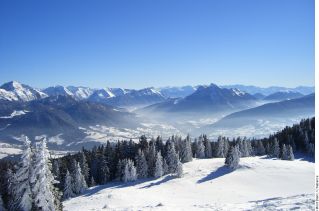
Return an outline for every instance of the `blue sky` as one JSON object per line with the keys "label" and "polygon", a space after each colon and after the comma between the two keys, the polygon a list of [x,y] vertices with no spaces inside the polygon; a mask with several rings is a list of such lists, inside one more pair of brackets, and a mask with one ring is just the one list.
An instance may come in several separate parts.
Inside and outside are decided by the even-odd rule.
{"label": "blue sky", "polygon": [[207,84],[213,82],[219,84],[240,84],[264,86],[279,85],[290,87],[301,85],[314,85],[314,0],[143,0],[84,0],[41,0],[37,1],[31,0],[1,0],[0,5],[0,83],[15,80],[40,88],[52,85],[80,85],[94,87],[114,87],[137,88],[154,86]]}

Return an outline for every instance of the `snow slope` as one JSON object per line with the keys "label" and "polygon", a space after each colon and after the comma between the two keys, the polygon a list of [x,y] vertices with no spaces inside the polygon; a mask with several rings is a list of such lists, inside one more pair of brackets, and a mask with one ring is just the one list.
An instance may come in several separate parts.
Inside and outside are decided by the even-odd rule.
{"label": "snow slope", "polygon": [[184,174],[183,178],[176,178],[168,176],[153,180],[138,181],[133,183],[111,183],[107,185],[93,187],[88,190],[82,195],[64,202],[65,210],[71,211],[76,210],[199,210],[272,210],[281,209],[285,210],[290,209],[309,210],[314,209],[314,182],[315,170],[314,163],[300,160],[288,161],[266,159],[263,157],[252,157],[248,158],[242,158],[240,162],[241,168],[235,171],[231,172],[223,166],[225,159],[207,159],[195,160],[189,163],[184,164]]}

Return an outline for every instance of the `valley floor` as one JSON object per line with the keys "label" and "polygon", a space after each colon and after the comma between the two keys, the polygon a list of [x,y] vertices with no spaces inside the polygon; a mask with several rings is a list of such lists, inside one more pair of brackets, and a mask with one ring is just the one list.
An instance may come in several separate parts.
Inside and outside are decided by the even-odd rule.
{"label": "valley floor", "polygon": [[197,159],[183,165],[184,169],[184,173],[183,178],[175,178],[169,175],[155,180],[141,180],[131,183],[122,183],[114,182],[106,185],[93,187],[88,190],[82,195],[71,199],[64,202],[64,209],[69,211],[92,210],[208,210],[289,210],[293,209],[302,210],[314,210],[314,189],[315,167],[314,163],[302,160],[288,161],[267,159],[264,157],[251,157],[249,158],[241,158],[240,165],[242,166],[237,170],[232,172],[224,167],[224,159],[215,158],[213,159]]}

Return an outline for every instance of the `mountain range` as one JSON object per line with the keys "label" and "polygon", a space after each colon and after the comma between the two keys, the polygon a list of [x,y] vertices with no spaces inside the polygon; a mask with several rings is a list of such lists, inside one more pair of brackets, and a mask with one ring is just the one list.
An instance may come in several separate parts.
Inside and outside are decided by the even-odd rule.
{"label": "mountain range", "polygon": [[[31,139],[43,134],[49,137],[58,137],[59,141],[50,141],[50,145],[56,148],[74,148],[74,142],[77,147],[94,143],[97,137],[103,139],[115,137],[125,138],[129,134],[137,139],[139,135],[146,133],[153,135],[161,135],[168,131],[186,134],[190,132],[195,128],[208,132],[220,127],[231,128],[251,124],[259,120],[276,121],[276,119],[299,118],[314,115],[314,94],[310,95],[289,90],[281,90],[267,95],[260,93],[249,93],[237,88],[227,88],[213,84],[197,86],[155,88],[151,87],[138,90],[133,89],[113,88],[94,89],[86,87],[65,86],[53,86],[41,90],[13,81],[3,84],[0,88],[0,140],[11,143],[19,143],[17,137],[22,134],[29,135]],[[215,123],[213,125],[210,120],[201,119],[213,118]]]}

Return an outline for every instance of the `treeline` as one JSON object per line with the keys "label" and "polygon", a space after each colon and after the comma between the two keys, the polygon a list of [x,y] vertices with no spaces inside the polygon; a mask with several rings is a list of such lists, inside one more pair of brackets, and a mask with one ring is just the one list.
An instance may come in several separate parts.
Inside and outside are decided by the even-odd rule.
{"label": "treeline", "polygon": [[[78,153],[55,159],[50,159],[46,146],[45,139],[32,148],[27,138],[25,138],[25,149],[20,163],[16,164],[6,161],[0,162],[0,200],[0,205],[9,210],[62,210],[61,198],[67,199],[82,193],[87,187],[104,184],[113,181],[128,182],[148,178],[157,178],[167,174],[171,174],[180,177],[184,174],[182,164],[190,161],[194,158],[225,158],[225,165],[233,169],[237,168],[240,157],[268,155],[270,157],[287,160],[294,160],[294,153],[298,152],[306,156],[314,156],[315,140],[315,118],[302,120],[299,124],[285,128],[281,131],[264,139],[253,139],[241,138],[231,139],[221,136],[214,141],[208,139],[206,134],[194,139],[188,137],[172,136],[168,140],[164,140],[160,137],[149,139],[142,135],[136,144],[133,140],[113,142],[109,142],[105,145],[101,145],[89,150],[84,149]],[[42,194],[37,193],[38,189],[47,191],[38,191]]]}

